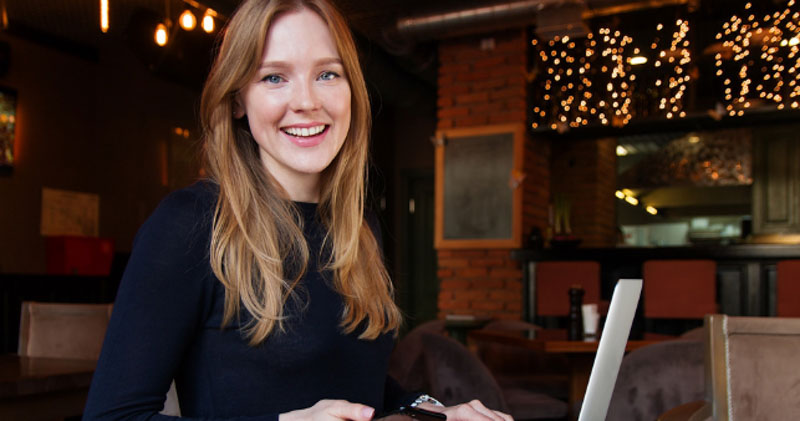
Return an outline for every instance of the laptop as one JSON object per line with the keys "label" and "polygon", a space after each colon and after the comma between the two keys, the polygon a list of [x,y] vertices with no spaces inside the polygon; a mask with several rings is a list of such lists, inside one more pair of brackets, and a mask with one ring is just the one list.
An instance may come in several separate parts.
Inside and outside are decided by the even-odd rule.
{"label": "laptop", "polygon": [[578,421],[604,421],[606,416],[623,356],[642,288],[642,279],[620,279],[615,287],[591,372],[587,388],[579,416]]}

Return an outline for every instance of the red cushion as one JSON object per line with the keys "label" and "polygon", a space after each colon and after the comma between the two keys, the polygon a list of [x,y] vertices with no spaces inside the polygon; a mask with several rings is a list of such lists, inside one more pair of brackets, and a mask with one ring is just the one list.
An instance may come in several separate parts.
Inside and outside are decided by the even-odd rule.
{"label": "red cushion", "polygon": [[109,274],[114,252],[113,240],[106,238],[71,236],[51,236],[46,238],[47,274],[64,274],[105,276]]}
{"label": "red cushion", "polygon": [[644,315],[648,318],[664,318],[701,319],[707,314],[717,313],[716,294],[716,262],[709,260],[654,260],[645,262],[643,270],[644,284]]}
{"label": "red cushion", "polygon": [[558,261],[556,262],[541,262],[536,264],[536,314],[544,316],[566,316],[569,312],[569,288],[574,285],[581,285],[585,291],[582,303],[598,303],[600,299],[600,264],[592,261]]}
{"label": "red cushion", "polygon": [[784,317],[800,317],[800,260],[787,260],[778,262],[777,267],[777,316]]}

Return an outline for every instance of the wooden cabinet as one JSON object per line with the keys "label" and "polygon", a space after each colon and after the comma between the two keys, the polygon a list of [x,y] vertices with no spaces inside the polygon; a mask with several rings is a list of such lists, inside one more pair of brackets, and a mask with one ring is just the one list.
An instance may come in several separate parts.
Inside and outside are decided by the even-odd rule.
{"label": "wooden cabinet", "polygon": [[800,233],[800,126],[791,126],[778,129],[757,130],[754,134],[753,234],[779,234]]}

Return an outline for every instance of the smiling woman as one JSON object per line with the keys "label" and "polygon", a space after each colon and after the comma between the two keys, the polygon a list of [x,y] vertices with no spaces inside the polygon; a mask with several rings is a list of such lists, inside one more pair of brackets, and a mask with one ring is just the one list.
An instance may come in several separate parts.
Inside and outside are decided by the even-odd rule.
{"label": "smiling woman", "polygon": [[139,231],[120,287],[83,419],[160,419],[165,396],[174,378],[183,418],[221,419],[369,421],[374,414],[414,404],[446,413],[451,421],[511,421],[507,415],[490,410],[477,401],[446,408],[433,406],[436,400],[403,391],[387,373],[387,361],[401,317],[393,299],[394,291],[383,262],[374,217],[364,210],[370,107],[353,40],[343,19],[327,0],[245,0],[230,21],[202,95],[201,112],[208,179],[169,195]]}

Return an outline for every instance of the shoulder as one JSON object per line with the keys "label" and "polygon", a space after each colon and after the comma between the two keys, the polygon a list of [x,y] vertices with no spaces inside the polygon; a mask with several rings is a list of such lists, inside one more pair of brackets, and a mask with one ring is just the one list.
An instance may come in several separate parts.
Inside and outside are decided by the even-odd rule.
{"label": "shoulder", "polygon": [[192,214],[203,213],[214,208],[218,195],[219,189],[217,185],[210,181],[201,180],[185,188],[174,191],[167,195],[158,206],[156,212],[180,214]]}
{"label": "shoulder", "polygon": [[199,181],[187,187],[174,191],[167,195],[160,203],[150,218],[162,222],[179,223],[185,220],[187,222],[196,222],[200,219],[204,219],[210,217],[213,213],[218,195],[218,186],[210,181]]}
{"label": "shoulder", "polygon": [[191,186],[169,193],[160,203],[141,228],[139,235],[150,232],[154,233],[156,237],[162,237],[168,233],[170,237],[177,236],[187,236],[191,234],[206,233],[210,232],[211,224],[218,194],[218,186],[210,181],[198,181]]}

